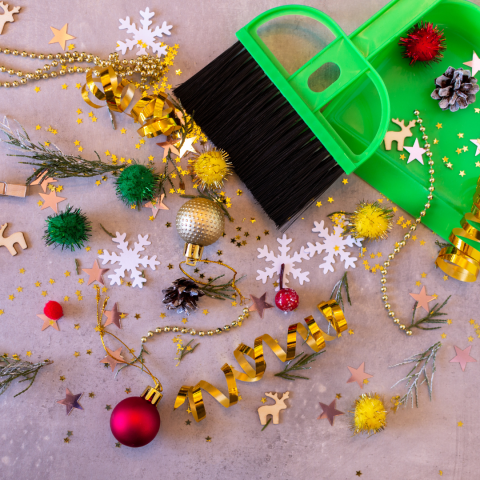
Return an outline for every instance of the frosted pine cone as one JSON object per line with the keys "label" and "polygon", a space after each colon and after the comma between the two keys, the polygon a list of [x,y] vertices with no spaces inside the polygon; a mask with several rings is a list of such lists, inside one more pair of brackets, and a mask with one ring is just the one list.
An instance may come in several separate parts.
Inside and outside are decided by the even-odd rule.
{"label": "frosted pine cone", "polygon": [[205,295],[204,293],[195,282],[187,278],[183,277],[174,281],[172,285],[168,289],[162,290],[164,297],[163,302],[169,310],[177,309],[177,313],[185,313],[187,316],[198,308],[196,303],[199,298]]}
{"label": "frosted pine cone", "polygon": [[436,88],[430,96],[435,100],[440,100],[439,105],[442,110],[449,109],[452,113],[460,109],[465,109],[470,104],[475,102],[476,98],[476,94],[480,89],[477,83],[477,79],[471,76],[469,70],[463,70],[462,68],[456,69],[450,66],[443,75],[435,79]]}

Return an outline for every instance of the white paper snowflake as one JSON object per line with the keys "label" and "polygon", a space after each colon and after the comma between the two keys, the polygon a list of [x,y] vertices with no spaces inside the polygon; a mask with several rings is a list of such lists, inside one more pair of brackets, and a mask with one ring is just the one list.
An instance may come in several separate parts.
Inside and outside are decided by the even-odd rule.
{"label": "white paper snowflake", "polygon": [[[300,263],[304,260],[309,260],[309,257],[304,247],[302,246],[299,252],[295,252],[292,256],[288,255],[288,251],[292,248],[288,246],[292,241],[292,239],[288,239],[285,233],[282,238],[277,238],[277,240],[280,245],[278,248],[280,255],[276,256],[273,250],[269,251],[266,245],[262,248],[257,248],[259,253],[258,258],[265,258],[267,262],[272,262],[272,267],[268,267],[264,270],[257,270],[258,275],[255,279],[260,280],[265,284],[268,278],[273,278],[274,275],[280,275],[281,264],[285,264],[284,277],[284,287],[289,282],[288,277],[291,273],[294,279],[298,279],[301,286],[305,282],[309,282],[308,276],[310,272],[301,272],[301,268],[294,268],[295,263]],[[278,286],[275,290],[279,290]]]}
{"label": "white paper snowflake", "polygon": [[148,234],[143,237],[138,234],[138,242],[134,242],[134,249],[128,249],[128,242],[125,241],[126,233],[120,235],[118,231],[112,241],[119,244],[118,247],[122,252],[120,256],[113,252],[111,254],[105,250],[103,254],[98,257],[103,260],[103,264],[110,262],[113,264],[119,261],[120,268],[114,270],[116,274],[108,275],[111,280],[110,285],[121,284],[121,278],[124,278],[127,271],[131,271],[130,276],[133,280],[132,287],[139,286],[141,289],[146,280],[141,276],[142,272],[136,268],[141,265],[145,268],[149,266],[153,271],[160,262],[156,261],[156,255],[149,259],[148,256],[140,257],[139,252],[145,250],[144,247],[152,243],[147,240]]}
{"label": "white paper snowflake", "polygon": [[143,55],[147,53],[146,49],[150,47],[155,54],[156,52],[159,56],[167,54],[167,45],[162,46],[160,43],[155,43],[156,38],[160,38],[164,35],[171,35],[170,29],[172,28],[172,25],[167,25],[166,21],[163,22],[162,27],[156,27],[154,31],[148,28],[152,23],[151,19],[155,14],[154,12],[150,12],[148,6],[144,11],[140,11],[140,15],[144,18],[139,22],[143,25],[141,29],[137,29],[135,23],[130,23],[130,17],[127,16],[125,20],[120,19],[120,30],[127,29],[127,33],[133,34],[133,39],[128,39],[124,42],[118,40],[116,50],[122,52],[120,53],[125,54],[127,50],[131,50],[135,46],[139,47],[136,55]]}
{"label": "white paper snowflake", "polygon": [[351,257],[349,252],[345,250],[346,246],[351,247],[355,245],[361,247],[361,243],[362,239],[356,239],[351,236],[342,236],[343,230],[342,226],[335,226],[332,234],[328,234],[328,227],[324,227],[324,220],[320,223],[314,222],[315,227],[312,230],[312,232],[318,232],[318,236],[326,240],[322,243],[316,242],[316,244],[308,243],[305,252],[309,254],[311,259],[316,253],[320,254],[324,251],[328,254],[323,258],[324,263],[319,265],[319,268],[323,268],[325,274],[329,271],[334,272],[333,264],[335,263],[335,256],[340,256],[340,261],[344,261],[346,270],[349,267],[355,268],[356,257]]}

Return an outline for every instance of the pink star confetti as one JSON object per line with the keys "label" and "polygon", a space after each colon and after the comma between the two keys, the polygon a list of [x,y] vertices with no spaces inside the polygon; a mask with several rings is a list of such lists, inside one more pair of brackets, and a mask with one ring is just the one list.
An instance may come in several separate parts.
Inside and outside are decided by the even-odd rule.
{"label": "pink star confetti", "polygon": [[468,346],[465,350],[460,349],[459,347],[455,346],[456,355],[451,361],[450,359],[450,363],[460,363],[461,369],[465,372],[466,364],[472,362],[476,362],[476,359],[475,359],[469,355],[472,347]]}

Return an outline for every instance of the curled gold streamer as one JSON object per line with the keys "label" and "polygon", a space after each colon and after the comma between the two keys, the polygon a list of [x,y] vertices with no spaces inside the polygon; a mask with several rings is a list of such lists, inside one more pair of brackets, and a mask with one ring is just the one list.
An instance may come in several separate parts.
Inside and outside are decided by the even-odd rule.
{"label": "curled gold streamer", "polygon": [[[188,399],[190,408],[195,421],[199,422],[206,417],[206,412],[201,389],[209,394],[223,406],[227,408],[238,403],[238,390],[236,380],[252,383],[262,379],[267,367],[264,357],[263,343],[265,343],[282,362],[286,362],[295,358],[297,339],[297,333],[314,352],[320,352],[325,346],[325,342],[333,340],[349,327],[339,304],[334,299],[318,304],[319,309],[334,329],[337,335],[331,336],[322,331],[312,316],[305,318],[306,327],[300,323],[293,324],[288,327],[287,338],[287,348],[286,353],[282,348],[270,335],[264,334],[255,339],[253,348],[242,343],[234,350],[234,355],[243,372],[238,370],[225,363],[221,368],[225,376],[228,390],[228,397],[212,384],[202,380],[194,386],[182,386],[178,393],[175,401],[174,410],[181,406]],[[247,361],[247,355],[256,363],[254,369]]]}
{"label": "curled gold streamer", "polygon": [[[458,280],[465,282],[475,282],[480,270],[480,230],[471,223],[480,225],[480,179],[479,177],[475,194],[473,198],[473,203],[471,213],[465,213],[460,222],[461,228],[453,228],[448,240],[452,243],[452,245],[441,249],[436,260],[436,265],[448,275]],[[463,240],[466,239],[478,245],[478,247],[474,247]]]}
{"label": "curled gold streamer", "polygon": [[[82,97],[89,106],[97,109],[106,106],[109,110],[121,113],[125,112],[132,102],[136,89],[133,83],[123,78],[120,82],[112,66],[95,71],[98,77],[93,77],[93,72],[89,71],[86,76],[86,82],[81,91]],[[135,122],[142,125],[137,131],[140,136],[151,138],[163,134],[168,136],[179,130],[184,122],[182,114],[168,98],[164,93],[148,95],[143,95],[133,107],[128,115],[133,118]],[[97,101],[105,103],[99,105],[90,99],[91,93]],[[101,84],[103,91],[96,85]]]}

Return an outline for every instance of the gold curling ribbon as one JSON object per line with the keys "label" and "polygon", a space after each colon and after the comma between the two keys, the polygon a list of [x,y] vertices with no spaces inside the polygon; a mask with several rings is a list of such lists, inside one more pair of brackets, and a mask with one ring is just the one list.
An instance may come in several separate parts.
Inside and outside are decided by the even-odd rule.
{"label": "gold curling ribbon", "polygon": [[[86,76],[86,82],[81,91],[84,101],[90,106],[97,109],[107,106],[109,110],[122,113],[129,107],[133,99],[136,89],[133,83],[125,79],[119,81],[113,67],[109,66],[97,71],[97,77],[93,78],[93,71],[88,72]],[[129,115],[138,123],[143,124],[137,131],[140,136],[151,138],[163,134],[167,136],[179,130],[184,122],[182,114],[168,98],[166,94],[161,93],[152,95],[144,95],[133,107]],[[106,103],[100,106],[89,99],[90,92],[98,101]],[[102,84],[103,92],[96,84]]]}
{"label": "gold curling ribbon", "polygon": [[[232,288],[236,291],[239,296],[240,301],[240,305],[244,304],[246,299],[241,293],[240,289],[236,285],[236,279],[237,271],[225,263],[221,262],[200,259],[196,261],[199,263],[211,263],[220,265],[229,269],[233,272],[233,276],[232,280],[230,284]],[[213,285],[209,282],[202,282],[189,275],[182,267],[182,264],[187,264],[186,260],[179,263],[179,267],[183,274],[187,276],[191,280],[199,285],[203,285],[204,286],[209,285]]]}
{"label": "gold curling ribbon", "polygon": [[[334,337],[323,332],[311,316],[305,318],[308,329],[300,323],[293,324],[288,327],[287,340],[287,351],[285,352],[276,341],[268,333],[256,338],[253,349],[242,343],[234,350],[234,355],[243,372],[237,370],[226,363],[221,367],[226,379],[228,391],[228,398],[220,390],[206,381],[202,380],[194,386],[182,386],[178,393],[175,401],[174,410],[181,406],[188,399],[190,408],[195,421],[199,422],[206,417],[206,412],[201,389],[209,394],[223,406],[227,408],[238,403],[238,391],[236,380],[247,382],[256,382],[262,378],[266,370],[266,362],[264,358],[263,341],[283,363],[289,361],[295,357],[297,341],[297,333],[303,339],[314,352],[320,352],[325,346],[325,342],[333,340],[348,328],[343,312],[336,300],[319,303],[318,308],[325,316],[336,332]],[[246,356],[250,357],[255,363],[255,369],[247,362]]]}
{"label": "gold curling ribbon", "polygon": [[460,222],[461,228],[453,228],[448,240],[452,243],[452,245],[441,249],[436,260],[436,265],[448,275],[458,280],[465,282],[472,282],[476,281],[480,268],[480,245],[476,248],[465,242],[464,239],[469,240],[477,244],[480,244],[480,231],[470,223],[477,224],[480,228],[480,179],[479,177],[475,194],[473,198],[473,203],[471,213],[465,213]]}

